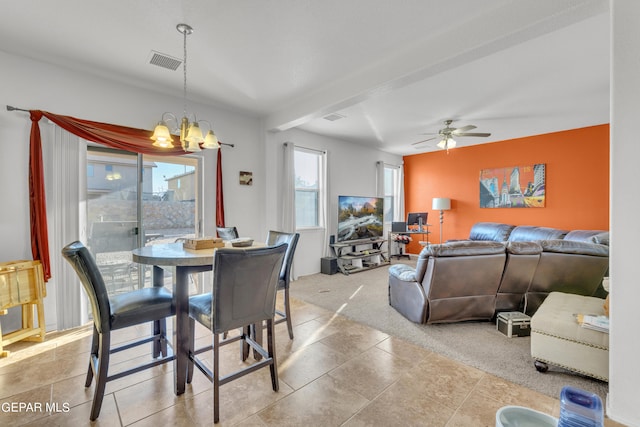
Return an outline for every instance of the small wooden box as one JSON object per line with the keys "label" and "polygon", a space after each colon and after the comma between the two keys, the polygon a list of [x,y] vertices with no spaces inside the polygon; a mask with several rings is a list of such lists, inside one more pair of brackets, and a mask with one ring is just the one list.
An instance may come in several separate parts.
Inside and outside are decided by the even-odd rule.
{"label": "small wooden box", "polygon": [[222,238],[206,237],[201,237],[203,238],[187,239],[182,243],[184,248],[197,250],[202,249],[220,248],[225,246]]}
{"label": "small wooden box", "polygon": [[[9,307],[22,306],[22,329],[3,335],[0,328],[0,357],[8,356],[9,352],[3,350],[3,346],[20,340],[43,341],[45,334],[45,325],[43,299],[46,295],[46,290],[41,261],[13,261],[0,264],[0,314],[6,314]],[[37,328],[34,322],[34,307],[38,316]]]}

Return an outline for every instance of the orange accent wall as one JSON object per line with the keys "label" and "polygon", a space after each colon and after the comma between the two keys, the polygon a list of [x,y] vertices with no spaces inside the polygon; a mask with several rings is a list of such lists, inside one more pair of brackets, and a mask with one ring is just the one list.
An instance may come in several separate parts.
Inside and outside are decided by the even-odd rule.
{"label": "orange accent wall", "polygon": [[[439,243],[439,211],[432,211],[432,197],[447,197],[451,199],[451,210],[444,211],[443,240],[467,238],[473,223],[490,221],[520,225],[533,225],[567,229],[609,229],[609,124],[479,145],[414,155],[404,157],[405,185],[405,212],[428,212],[432,243]],[[479,208],[479,173],[482,169],[530,165],[546,163],[546,204],[544,208]],[[408,253],[419,253],[421,248],[416,241],[407,246]]]}

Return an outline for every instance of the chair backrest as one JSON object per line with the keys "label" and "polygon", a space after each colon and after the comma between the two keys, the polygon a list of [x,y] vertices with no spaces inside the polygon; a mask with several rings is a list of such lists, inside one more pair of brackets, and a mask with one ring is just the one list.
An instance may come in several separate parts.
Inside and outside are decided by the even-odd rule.
{"label": "chair backrest", "polygon": [[224,240],[231,240],[239,238],[239,235],[236,227],[217,227],[217,231],[218,237],[222,238]]}
{"label": "chair backrest", "polygon": [[524,301],[525,294],[529,288],[542,253],[542,247],[539,242],[508,242],[506,248],[507,257],[496,299],[496,311],[521,311]]}
{"label": "chair backrest", "polygon": [[213,320],[213,333],[220,333],[273,318],[275,314],[275,304],[279,275],[282,265],[287,245],[283,244],[273,247],[250,248],[246,249],[222,248],[215,251],[213,270],[212,312]]}
{"label": "chair backrest", "polygon": [[289,287],[292,265],[296,247],[299,239],[299,233],[288,233],[271,230],[268,233],[266,244],[269,246],[275,246],[284,243],[288,244],[279,278],[280,279],[279,288],[287,288]]}
{"label": "chair backrest", "polygon": [[106,287],[103,278],[95,261],[89,250],[80,241],[75,241],[62,249],[62,256],[69,262],[76,272],[90,301],[95,327],[100,332],[104,332],[110,330],[110,304]]}
{"label": "chair backrest", "polygon": [[495,301],[506,259],[505,243],[490,241],[463,241],[436,245],[430,245],[425,253],[419,256],[428,256],[425,274],[421,282],[428,301],[427,323],[435,323],[470,320],[491,319],[495,311]]}
{"label": "chair backrest", "polygon": [[563,239],[568,232],[569,231],[549,227],[529,226],[524,225],[522,226],[516,226],[512,231],[508,239],[510,241],[537,241],[555,239]]}
{"label": "chair backrest", "polygon": [[507,240],[512,231],[515,227],[514,225],[491,222],[478,222],[473,225],[470,232],[469,240],[478,240],[482,241],[489,240],[499,242],[503,242]]}
{"label": "chair backrest", "polygon": [[530,285],[527,291],[525,313],[532,316],[549,293],[556,291],[586,296],[601,296],[602,281],[609,268],[609,247],[605,245],[560,239],[542,240],[540,244],[543,250]]}

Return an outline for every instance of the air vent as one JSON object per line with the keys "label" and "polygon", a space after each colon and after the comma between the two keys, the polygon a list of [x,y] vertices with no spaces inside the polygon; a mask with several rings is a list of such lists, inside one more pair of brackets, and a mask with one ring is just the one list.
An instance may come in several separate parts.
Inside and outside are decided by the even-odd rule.
{"label": "air vent", "polygon": [[345,118],[345,116],[335,113],[333,113],[323,117],[326,120],[331,121],[335,121],[340,119]]}
{"label": "air vent", "polygon": [[175,71],[182,64],[182,60],[163,54],[158,52],[152,51],[150,56],[149,63],[155,65],[168,69]]}

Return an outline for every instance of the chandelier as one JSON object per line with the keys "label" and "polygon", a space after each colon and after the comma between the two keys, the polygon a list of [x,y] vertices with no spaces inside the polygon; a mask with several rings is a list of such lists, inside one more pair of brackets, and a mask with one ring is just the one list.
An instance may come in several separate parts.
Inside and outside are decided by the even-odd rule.
{"label": "chandelier", "polygon": [[[163,113],[161,121],[157,124],[151,137],[154,142],[153,146],[161,148],[174,148],[172,133],[176,134],[179,133],[180,142],[184,151],[191,152],[201,151],[201,147],[208,149],[216,149],[221,146],[209,122],[205,120],[198,121],[194,114],[191,122],[187,113],[187,36],[193,33],[193,28],[186,24],[181,23],[176,26],[178,32],[183,34],[184,57],[183,62],[183,93],[184,105],[183,116],[179,122],[177,116],[168,112]],[[209,125],[209,129],[204,138],[200,126],[201,122]],[[169,125],[172,122],[176,124],[170,130]]]}

